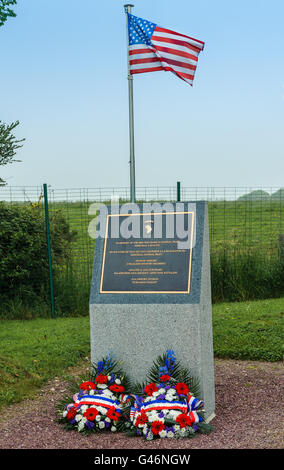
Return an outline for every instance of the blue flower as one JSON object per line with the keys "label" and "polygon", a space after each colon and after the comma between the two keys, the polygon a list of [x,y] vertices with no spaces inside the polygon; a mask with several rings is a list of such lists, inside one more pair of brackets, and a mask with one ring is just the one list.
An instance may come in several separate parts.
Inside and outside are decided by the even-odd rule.
{"label": "blue flower", "polygon": [[111,360],[110,353],[109,353],[106,359],[97,363],[97,371],[98,373],[102,373],[105,369],[105,371],[113,366],[113,361]]}
{"label": "blue flower", "polygon": [[97,372],[100,373],[104,370],[104,363],[105,362],[101,361],[97,363]]}
{"label": "blue flower", "polygon": [[175,354],[173,350],[166,350],[166,354],[165,365],[167,367],[168,371],[172,371],[176,363]]}
{"label": "blue flower", "polygon": [[93,429],[95,425],[92,421],[86,421],[86,423],[85,424],[88,429]]}

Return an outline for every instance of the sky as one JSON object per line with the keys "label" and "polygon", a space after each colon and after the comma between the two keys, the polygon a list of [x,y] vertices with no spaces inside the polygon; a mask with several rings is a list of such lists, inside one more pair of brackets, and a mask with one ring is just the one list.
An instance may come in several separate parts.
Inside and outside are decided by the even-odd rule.
{"label": "sky", "polygon": [[[132,13],[159,25],[204,41],[206,46],[200,54],[193,88],[170,72],[154,72],[134,76],[134,98],[136,186],[175,186],[179,180],[182,186],[237,187],[284,187],[284,161],[283,139],[284,109],[284,39],[283,28],[284,0],[240,0],[234,3],[223,0],[193,2],[186,0],[136,0]],[[93,0],[19,0],[15,10],[17,17],[8,19],[0,31],[1,64],[0,81],[0,121],[7,123],[19,120],[20,124],[15,132],[17,138],[26,138],[24,145],[16,156],[22,161],[1,167],[1,176],[12,186],[36,186],[46,183],[55,188],[129,187],[129,145],[126,25],[123,2],[119,0],[100,2]]]}

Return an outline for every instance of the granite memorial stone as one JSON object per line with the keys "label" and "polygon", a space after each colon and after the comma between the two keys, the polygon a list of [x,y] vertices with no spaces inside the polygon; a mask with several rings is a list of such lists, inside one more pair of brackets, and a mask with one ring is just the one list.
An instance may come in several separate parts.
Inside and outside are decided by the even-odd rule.
{"label": "granite memorial stone", "polygon": [[122,360],[125,368],[134,381],[142,382],[153,361],[167,349],[173,349],[177,357],[200,381],[201,397],[205,403],[205,418],[209,421],[214,416],[215,406],[210,268],[208,217],[207,203],[203,201],[148,206],[132,204],[121,206],[117,205],[114,211],[109,207],[100,213],[100,234],[96,241],[90,300],[91,361],[95,362],[111,351],[118,360]]}

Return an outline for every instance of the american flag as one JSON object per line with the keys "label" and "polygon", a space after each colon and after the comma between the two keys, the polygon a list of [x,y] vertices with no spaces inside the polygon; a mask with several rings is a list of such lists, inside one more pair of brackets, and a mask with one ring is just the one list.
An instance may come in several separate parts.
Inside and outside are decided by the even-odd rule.
{"label": "american flag", "polygon": [[129,56],[130,74],[134,74],[164,70],[173,72],[181,79],[192,85],[200,51],[204,49],[204,42],[176,32],[160,27],[156,24],[128,13],[129,52]]}

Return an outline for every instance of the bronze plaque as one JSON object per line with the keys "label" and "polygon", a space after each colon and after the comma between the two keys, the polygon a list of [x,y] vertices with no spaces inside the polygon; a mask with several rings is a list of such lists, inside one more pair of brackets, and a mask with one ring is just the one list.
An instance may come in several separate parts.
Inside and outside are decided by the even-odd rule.
{"label": "bronze plaque", "polygon": [[[100,294],[109,293],[145,293],[188,294],[190,289],[194,220],[194,212],[167,212],[155,213],[123,214],[108,215],[107,219],[103,253],[100,289]],[[112,238],[111,224],[115,222],[120,228],[125,221],[140,228],[141,237],[131,236],[127,239],[122,237]],[[178,220],[183,222],[183,233],[187,234],[188,244],[187,248],[179,248],[179,242],[183,241],[178,235]],[[158,235],[154,228],[159,215],[160,226]],[[114,217],[119,217],[119,219],[114,221]],[[167,222],[171,224],[169,229]]]}

